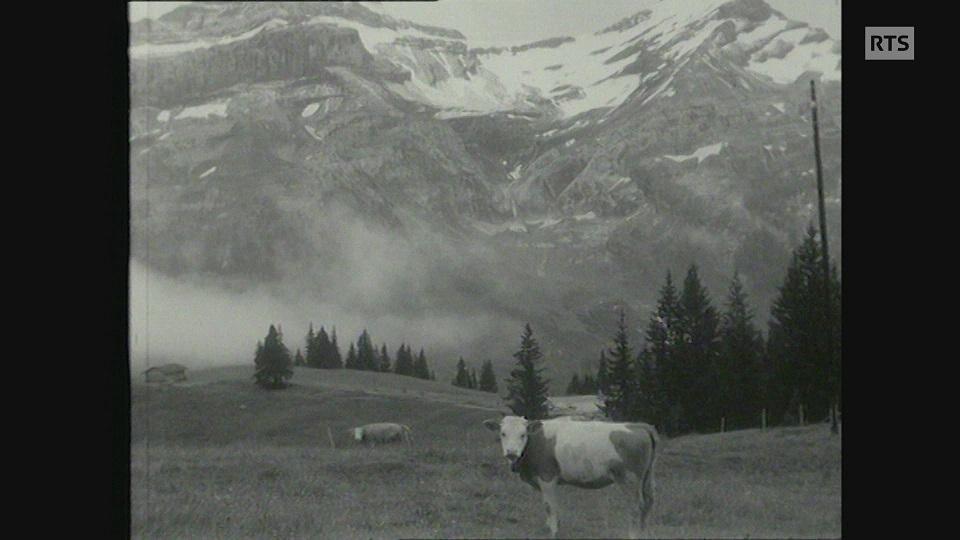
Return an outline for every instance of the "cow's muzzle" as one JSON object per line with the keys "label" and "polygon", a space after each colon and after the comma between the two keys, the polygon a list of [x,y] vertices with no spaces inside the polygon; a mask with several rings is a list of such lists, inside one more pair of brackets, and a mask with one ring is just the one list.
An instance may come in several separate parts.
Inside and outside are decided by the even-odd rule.
{"label": "cow's muzzle", "polygon": [[510,463],[510,467],[512,472],[517,472],[520,466],[522,455],[514,454],[515,453],[511,453],[504,455]]}

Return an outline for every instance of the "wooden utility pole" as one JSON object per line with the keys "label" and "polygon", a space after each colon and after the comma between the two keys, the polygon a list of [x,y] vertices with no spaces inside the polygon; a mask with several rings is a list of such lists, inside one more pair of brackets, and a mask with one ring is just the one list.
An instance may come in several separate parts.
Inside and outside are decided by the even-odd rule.
{"label": "wooden utility pole", "polygon": [[826,353],[828,360],[828,381],[829,389],[832,394],[831,413],[831,434],[838,434],[838,428],[836,412],[837,384],[834,363],[833,338],[834,340],[832,309],[831,282],[825,206],[824,187],[822,175],[822,167],[819,140],[818,111],[814,81],[810,80],[811,94],[811,107],[816,167],[821,245],[822,253],[822,265],[824,284],[824,319],[827,337],[826,346]]}

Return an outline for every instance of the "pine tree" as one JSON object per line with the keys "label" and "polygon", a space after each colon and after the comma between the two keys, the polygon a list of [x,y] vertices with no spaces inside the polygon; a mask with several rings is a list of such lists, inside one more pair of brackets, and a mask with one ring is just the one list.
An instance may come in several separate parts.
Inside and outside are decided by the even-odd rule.
{"label": "pine tree", "polygon": [[351,342],[346,359],[345,367],[346,369],[361,370],[364,368],[360,363],[354,344]]}
{"label": "pine tree", "polygon": [[401,344],[396,354],[396,359],[394,365],[394,372],[399,375],[409,376],[413,376],[413,360],[410,352],[410,348],[404,344]]}
{"label": "pine tree", "polygon": [[335,326],[333,328],[330,337],[330,344],[328,349],[324,356],[324,366],[328,369],[340,369],[344,367],[344,363],[338,346]]}
{"label": "pine tree", "polygon": [[319,354],[320,354],[316,342],[316,335],[313,328],[312,322],[310,322],[308,332],[305,338],[305,344],[306,356],[305,361],[307,366],[313,368],[320,367]]}
{"label": "pine tree", "polygon": [[315,335],[313,347],[316,352],[314,361],[315,367],[323,369],[329,369],[333,367],[332,350],[331,352],[332,343],[323,326]]}
{"label": "pine tree", "polygon": [[719,350],[719,316],[699,278],[696,265],[690,265],[678,303],[677,332],[677,341],[671,354],[671,363],[676,362],[680,379],[678,395],[682,408],[681,428],[698,430],[704,432],[717,430],[719,426],[719,382],[717,370],[717,361]]}
{"label": "pine tree", "polygon": [[381,348],[379,359],[379,371],[384,372],[391,372],[391,361],[388,352],[386,344],[384,343]]}
{"label": "pine tree", "polygon": [[610,357],[608,369],[608,392],[601,407],[604,413],[613,420],[618,421],[630,420],[636,408],[636,388],[633,355],[629,343],[624,311],[620,309],[618,328],[614,341],[614,347],[609,349]]}
{"label": "pine tree", "polygon": [[371,371],[377,371],[379,366],[379,362],[376,351],[372,343],[372,341],[366,329],[364,329],[359,337],[357,341],[357,353],[359,369]]}
{"label": "pine tree", "polygon": [[639,416],[666,433],[675,433],[679,431],[679,422],[682,415],[682,405],[681,398],[683,381],[678,363],[671,355],[678,343],[677,324],[679,305],[678,293],[669,270],[664,285],[660,290],[656,310],[651,314],[645,334],[645,346],[640,356],[638,373],[640,389],[640,405],[643,410],[638,412]]}
{"label": "pine tree", "polygon": [[667,420],[662,381],[650,348],[646,346],[636,358],[635,363],[637,393],[633,418],[653,425],[659,430],[666,432],[665,428]]}
{"label": "pine tree", "polygon": [[486,392],[497,393],[498,391],[498,387],[494,370],[491,361],[487,360],[482,365],[479,383],[479,390]]}
{"label": "pine tree", "polygon": [[748,305],[747,296],[737,273],[735,273],[729,289],[726,309],[721,319],[720,362],[719,372],[721,395],[721,414],[725,416],[727,427],[735,428],[755,427],[758,412],[761,408],[760,394],[763,342],[762,336],[753,323],[754,314]]}
{"label": "pine tree", "polygon": [[[811,225],[803,242],[794,252],[783,284],[771,310],[768,337],[768,349],[772,379],[766,392],[774,420],[784,420],[786,413],[795,410],[796,406],[802,404],[809,418],[824,418],[829,412],[830,402],[839,394],[840,344],[840,282],[835,265],[831,270],[831,303],[829,316],[833,332],[831,337],[825,330],[827,326],[827,314],[824,304],[824,280],[822,274],[821,249],[816,229]],[[833,358],[828,358],[827,339],[833,339]]]}
{"label": "pine tree", "polygon": [[430,371],[422,347],[418,356],[413,365],[413,376],[427,380],[430,378]]}
{"label": "pine tree", "polygon": [[452,383],[455,386],[463,388],[469,388],[470,381],[469,380],[469,376],[464,359],[460,357],[456,367],[457,367],[457,371]]}
{"label": "pine tree", "polygon": [[259,386],[270,389],[282,388],[286,386],[285,381],[293,376],[292,363],[289,351],[283,343],[282,336],[282,331],[278,330],[274,325],[270,325],[267,336],[262,343],[258,342],[256,355],[254,360],[256,369],[254,377]]}
{"label": "pine tree", "polygon": [[570,382],[567,387],[566,392],[567,395],[580,395],[582,390],[581,383],[578,374],[574,373],[572,377]]}
{"label": "pine tree", "polygon": [[511,371],[507,384],[508,390],[507,404],[515,414],[533,420],[546,418],[548,411],[547,399],[548,381],[544,380],[541,375],[543,368],[538,367],[538,363],[542,356],[530,325],[526,324],[521,339],[520,349],[513,355],[517,360],[517,367]]}
{"label": "pine tree", "polygon": [[305,360],[302,354],[301,355],[301,350],[298,348],[295,355],[293,365],[299,367],[301,367],[305,365]]}

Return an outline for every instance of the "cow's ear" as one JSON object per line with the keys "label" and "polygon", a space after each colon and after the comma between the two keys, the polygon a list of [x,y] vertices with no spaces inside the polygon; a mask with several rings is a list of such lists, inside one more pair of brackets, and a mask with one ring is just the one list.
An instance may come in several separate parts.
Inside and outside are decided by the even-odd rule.
{"label": "cow's ear", "polygon": [[493,431],[498,432],[500,428],[500,421],[496,419],[487,419],[482,422],[489,430]]}
{"label": "cow's ear", "polygon": [[530,422],[527,426],[527,430],[529,434],[533,434],[542,429],[542,422],[538,420]]}

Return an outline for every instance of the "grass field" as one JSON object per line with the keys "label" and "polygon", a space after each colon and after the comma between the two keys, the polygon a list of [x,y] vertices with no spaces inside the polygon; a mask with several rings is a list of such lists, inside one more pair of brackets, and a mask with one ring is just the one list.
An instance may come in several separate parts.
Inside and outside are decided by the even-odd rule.
{"label": "grass field", "polygon": [[[519,538],[548,536],[540,496],[510,472],[493,435],[480,424],[500,406],[496,397],[447,385],[384,374],[297,370],[292,388],[269,393],[252,385],[252,369],[239,366],[191,373],[191,383],[159,387],[134,383],[132,390],[132,533],[135,538]],[[816,426],[744,431],[663,439],[656,472],[657,498],[648,537],[840,537],[841,489],[840,438],[830,436],[827,425]],[[598,490],[561,489],[560,537],[623,537],[626,532],[626,506],[622,493],[614,487]],[[374,421],[400,421],[414,428],[414,444],[367,448],[353,444],[345,428]],[[331,447],[327,428],[333,433],[336,448]]]}

